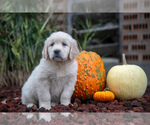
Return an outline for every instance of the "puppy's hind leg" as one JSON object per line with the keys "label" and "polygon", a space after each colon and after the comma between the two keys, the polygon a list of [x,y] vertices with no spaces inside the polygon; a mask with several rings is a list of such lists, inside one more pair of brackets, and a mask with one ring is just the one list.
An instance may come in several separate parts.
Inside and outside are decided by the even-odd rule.
{"label": "puppy's hind leg", "polygon": [[33,107],[31,106],[37,107],[37,100],[35,94],[35,90],[31,90],[33,89],[29,87],[30,82],[26,82],[22,88],[22,93],[21,98],[22,104],[26,105],[28,107]]}
{"label": "puppy's hind leg", "polygon": [[26,105],[28,108],[33,106],[36,107],[37,107],[37,102],[33,99],[30,97],[31,98],[26,98],[23,94],[21,98],[22,100],[22,104]]}
{"label": "puppy's hind leg", "polygon": [[51,97],[49,89],[49,83],[46,79],[45,81],[41,81],[41,83],[39,87],[37,89],[38,94],[37,92],[38,95],[39,107],[39,108],[44,107],[44,108],[49,110],[51,107]]}

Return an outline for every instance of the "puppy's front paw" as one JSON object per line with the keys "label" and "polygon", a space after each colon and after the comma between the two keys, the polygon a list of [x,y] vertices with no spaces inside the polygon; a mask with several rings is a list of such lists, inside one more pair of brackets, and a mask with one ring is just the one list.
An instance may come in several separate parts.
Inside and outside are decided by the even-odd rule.
{"label": "puppy's front paw", "polygon": [[48,104],[41,104],[40,107],[41,109],[42,107],[48,110],[52,109],[50,108],[52,107]]}
{"label": "puppy's front paw", "polygon": [[31,103],[30,103],[26,105],[27,107],[28,108],[34,106],[32,107],[37,107],[35,104]]}
{"label": "puppy's front paw", "polygon": [[67,106],[70,104],[70,101],[62,101],[61,104]]}

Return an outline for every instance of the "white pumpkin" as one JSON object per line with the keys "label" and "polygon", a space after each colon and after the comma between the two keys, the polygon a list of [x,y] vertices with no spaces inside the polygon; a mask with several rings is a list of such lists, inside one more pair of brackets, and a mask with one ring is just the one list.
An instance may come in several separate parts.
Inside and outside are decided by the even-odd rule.
{"label": "white pumpkin", "polygon": [[134,98],[141,98],[144,94],[146,90],[147,86],[147,77],[143,69],[136,65],[128,65],[126,62],[125,56],[123,53],[123,65],[120,65],[112,67],[109,71],[107,77],[107,85],[110,90],[111,91],[115,94],[116,98],[120,99],[123,98],[125,100],[130,100]]}

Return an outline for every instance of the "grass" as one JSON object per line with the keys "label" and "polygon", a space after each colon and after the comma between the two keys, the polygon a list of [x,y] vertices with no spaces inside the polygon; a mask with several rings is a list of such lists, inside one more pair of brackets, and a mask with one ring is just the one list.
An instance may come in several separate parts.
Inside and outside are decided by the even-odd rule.
{"label": "grass", "polygon": [[9,86],[10,84],[13,85],[22,85],[27,77],[39,62],[42,56],[41,51],[42,53],[43,46],[45,39],[55,30],[54,28],[55,22],[59,16],[55,16],[55,18],[52,18],[52,14],[26,13],[1,13],[0,16],[0,68],[0,86],[4,85]]}

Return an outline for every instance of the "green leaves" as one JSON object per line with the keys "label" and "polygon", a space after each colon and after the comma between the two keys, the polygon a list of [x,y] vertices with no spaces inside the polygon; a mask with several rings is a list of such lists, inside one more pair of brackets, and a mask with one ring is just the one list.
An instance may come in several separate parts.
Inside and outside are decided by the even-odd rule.
{"label": "green leaves", "polygon": [[[99,25],[100,27],[102,23],[96,24],[98,25],[93,26],[91,16],[89,16],[85,17],[85,20],[84,20],[79,17],[76,17],[75,19],[77,22],[78,28],[76,29],[80,31],[78,34],[79,38],[78,36],[80,42],[81,42],[82,49],[85,50],[87,45],[88,45],[91,40],[93,39],[96,34],[95,29],[99,27]],[[81,32],[83,33],[80,33]]]}
{"label": "green leaves", "polygon": [[17,57],[20,62],[21,60],[19,52],[20,45],[21,39],[21,37],[19,37],[18,40],[13,43],[11,42],[12,49],[11,47],[11,49],[13,53],[15,56],[16,57]]}
{"label": "green leaves", "polygon": [[[45,39],[50,35],[50,33],[54,31],[54,23],[57,18],[52,19],[53,14],[49,15],[47,13],[43,14],[35,13],[1,13],[0,16],[0,57],[1,55],[0,62],[0,84],[2,84],[1,80],[5,72],[6,76],[8,71],[15,72],[19,72],[21,71],[30,73],[39,62],[42,56],[42,51]],[[47,26],[50,25],[50,28]],[[15,74],[17,75],[18,74],[19,75],[19,73]],[[18,77],[20,77],[19,76],[15,76]]]}

